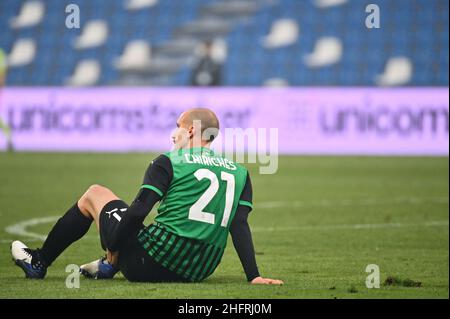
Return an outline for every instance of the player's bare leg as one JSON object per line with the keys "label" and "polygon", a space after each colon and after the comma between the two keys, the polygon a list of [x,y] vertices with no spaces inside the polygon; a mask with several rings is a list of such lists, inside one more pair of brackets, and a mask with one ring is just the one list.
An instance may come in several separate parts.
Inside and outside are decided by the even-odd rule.
{"label": "player's bare leg", "polygon": [[[108,202],[119,199],[112,191],[105,187],[100,185],[91,185],[88,189],[78,201],[78,206],[83,215],[94,220],[98,231],[99,229],[99,223],[100,213],[102,209]],[[107,259],[109,263],[113,265],[117,265],[118,256],[117,252],[113,253],[107,250]]]}
{"label": "player's bare leg", "polygon": [[[30,249],[26,245],[19,241],[14,241],[11,246],[11,251],[14,262],[24,271],[27,278],[37,278],[41,279],[45,277],[47,269],[62,252],[73,243],[83,237],[88,231],[94,220],[99,230],[99,218],[102,208],[110,201],[119,199],[111,190],[99,185],[92,185],[76,203],[68,209],[52,228],[41,248],[37,249]],[[113,267],[117,262],[118,255],[107,252],[108,262],[103,258],[99,259],[97,265],[97,270],[107,269],[106,276],[101,278],[112,278],[117,271],[117,267]]]}

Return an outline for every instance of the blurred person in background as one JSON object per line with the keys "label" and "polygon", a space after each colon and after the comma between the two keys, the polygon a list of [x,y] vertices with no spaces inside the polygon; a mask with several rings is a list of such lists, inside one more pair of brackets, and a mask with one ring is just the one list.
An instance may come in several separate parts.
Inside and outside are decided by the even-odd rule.
{"label": "blurred person in background", "polygon": [[216,61],[213,57],[212,50],[213,52],[213,43],[210,41],[206,41],[203,45],[202,51],[203,51],[202,55],[197,64],[194,68],[191,78],[191,86],[220,86],[222,83],[222,68],[221,64]]}

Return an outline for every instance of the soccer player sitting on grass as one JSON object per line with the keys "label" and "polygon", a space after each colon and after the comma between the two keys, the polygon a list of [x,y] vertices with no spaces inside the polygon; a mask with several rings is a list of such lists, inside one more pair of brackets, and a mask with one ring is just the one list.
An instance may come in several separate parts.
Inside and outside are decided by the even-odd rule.
{"label": "soccer player sitting on grass", "polygon": [[[250,229],[246,220],[252,208],[252,188],[248,171],[242,166],[214,153],[209,147],[219,130],[219,121],[211,110],[198,108],[185,111],[178,119],[176,129],[172,137],[175,146],[173,151],[159,156],[150,165],[145,174],[143,184],[130,207],[110,190],[102,186],[94,185],[56,222],[41,249],[32,250],[19,241],[13,241],[11,249],[14,262],[24,271],[27,278],[44,278],[48,268],[67,247],[84,236],[94,220],[100,233],[101,244],[106,253],[105,257],[80,267],[80,271],[87,277],[102,279],[110,279],[120,270],[128,281],[149,282],[199,282],[212,274],[220,262],[224,252],[229,231],[249,282],[253,284],[283,284],[281,280],[262,278],[258,272]],[[143,221],[157,201],[161,201],[154,223],[144,227]]]}

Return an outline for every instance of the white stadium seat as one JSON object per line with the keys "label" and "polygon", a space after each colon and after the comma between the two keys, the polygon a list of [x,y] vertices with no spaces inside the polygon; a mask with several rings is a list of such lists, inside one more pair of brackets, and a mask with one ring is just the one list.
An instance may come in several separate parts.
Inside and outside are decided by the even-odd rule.
{"label": "white stadium seat", "polygon": [[316,41],[313,52],[304,56],[304,62],[308,67],[312,68],[316,68],[328,66],[339,62],[342,58],[343,50],[343,46],[341,40],[335,37],[322,37]]}
{"label": "white stadium seat", "polygon": [[413,67],[412,63],[409,58],[405,57],[391,57],[387,62],[383,73],[375,77],[375,81],[377,85],[382,86],[395,86],[404,85],[410,82],[413,74]]}
{"label": "white stadium seat", "polygon": [[76,65],[75,70],[72,76],[68,80],[67,78],[66,84],[70,86],[90,86],[95,85],[98,81],[100,77],[101,73],[101,69],[100,65],[98,61],[89,59],[90,60],[85,60],[81,61]]}
{"label": "white stadium seat", "polygon": [[108,30],[108,25],[105,21],[101,20],[92,20],[87,23],[84,27],[81,35],[75,40],[74,47],[77,49],[84,49],[96,47],[103,45],[107,39],[109,31]]}
{"label": "white stadium seat", "polygon": [[290,45],[294,43],[298,40],[299,34],[299,28],[298,24],[295,20],[291,19],[279,19],[272,24],[270,32],[263,40],[263,46],[267,48],[276,48]]}
{"label": "white stadium seat", "polygon": [[322,9],[338,6],[345,4],[349,0],[314,0],[314,2],[315,6]]}
{"label": "white stadium seat", "polygon": [[15,29],[35,26],[41,22],[45,13],[45,7],[43,2],[39,1],[28,1],[23,4],[20,11],[19,15],[15,17],[10,20],[10,27]]}
{"label": "white stadium seat", "polygon": [[127,0],[125,3],[125,8],[129,10],[138,10],[155,6],[158,2],[158,0]]}
{"label": "white stadium seat", "polygon": [[34,60],[36,53],[36,43],[34,39],[20,39],[15,42],[7,59],[7,64],[9,68],[15,67],[19,67],[24,66],[30,63]]}
{"label": "white stadium seat", "polygon": [[287,87],[289,86],[289,82],[285,79],[281,78],[270,78],[265,81],[263,85],[266,87],[275,88],[280,88]]}
{"label": "white stadium seat", "polygon": [[151,48],[148,42],[141,40],[131,40],[126,46],[123,52],[123,54],[114,61],[114,65],[116,69],[121,70],[137,70],[148,67],[150,65],[151,55]]}

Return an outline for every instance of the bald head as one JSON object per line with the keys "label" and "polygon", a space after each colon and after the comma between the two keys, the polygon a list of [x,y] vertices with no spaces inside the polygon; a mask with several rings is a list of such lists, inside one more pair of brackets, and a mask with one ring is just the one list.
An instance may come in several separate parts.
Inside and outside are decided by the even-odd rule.
{"label": "bald head", "polygon": [[190,127],[194,127],[197,131],[197,133],[200,133],[203,140],[207,142],[211,142],[217,137],[219,130],[219,122],[217,117],[213,111],[209,109],[205,108],[192,108],[182,113],[179,119],[179,125],[187,129]]}

